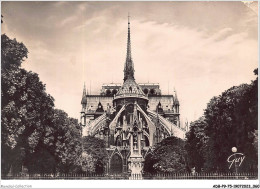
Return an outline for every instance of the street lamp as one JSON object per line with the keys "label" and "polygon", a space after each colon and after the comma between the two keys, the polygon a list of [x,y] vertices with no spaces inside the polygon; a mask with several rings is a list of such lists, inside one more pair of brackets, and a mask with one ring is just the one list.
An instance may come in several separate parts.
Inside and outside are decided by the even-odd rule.
{"label": "street lamp", "polygon": [[[236,156],[237,148],[236,147],[232,147],[232,149],[231,149],[234,154],[236,160]],[[237,164],[235,160],[234,164],[235,162],[235,167],[236,179],[238,179],[237,172]]]}

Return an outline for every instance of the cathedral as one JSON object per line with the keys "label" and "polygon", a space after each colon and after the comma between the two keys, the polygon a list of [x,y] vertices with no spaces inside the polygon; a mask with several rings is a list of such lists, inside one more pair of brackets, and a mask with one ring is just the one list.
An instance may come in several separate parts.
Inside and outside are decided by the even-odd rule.
{"label": "cathedral", "polygon": [[107,164],[107,173],[130,173],[130,175],[142,173],[145,159],[152,152],[155,145],[165,138],[171,136],[175,136],[184,139],[185,135],[186,129],[181,127],[179,109],[180,104],[175,91],[173,95],[165,95],[161,93],[159,84],[155,83],[137,83],[134,74],[134,64],[132,60],[131,51],[130,28],[130,22],[128,19],[127,50],[126,60],[124,66],[124,73],[123,84],[103,84],[100,94],[94,95],[89,95],[84,86],[81,104],[82,104],[81,116],[82,136],[94,136],[104,140],[106,144],[106,148],[109,155],[109,161]]}

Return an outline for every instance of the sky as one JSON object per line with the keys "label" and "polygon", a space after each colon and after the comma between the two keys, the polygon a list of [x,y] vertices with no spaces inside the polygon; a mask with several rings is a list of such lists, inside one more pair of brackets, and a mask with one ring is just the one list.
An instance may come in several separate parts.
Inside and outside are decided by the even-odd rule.
{"label": "sky", "polygon": [[56,107],[65,111],[70,117],[80,118],[81,102],[84,81],[91,94],[99,94],[103,83],[123,83],[123,71],[126,55],[127,29],[127,21],[128,11],[130,14],[132,55],[135,68],[135,78],[138,83],[159,83],[163,94],[172,94],[175,87],[180,103],[181,120],[193,121],[202,116],[208,102],[213,96],[217,96],[231,87],[245,83],[249,83],[256,78],[252,71],[258,67],[258,2],[247,3],[241,2],[208,2],[203,2],[2,2],[2,13],[4,22],[1,26],[1,32],[12,38],[16,38],[18,42],[23,42],[29,51],[28,57],[22,65],[26,70],[38,73],[41,80],[46,86],[46,91],[54,97]]}

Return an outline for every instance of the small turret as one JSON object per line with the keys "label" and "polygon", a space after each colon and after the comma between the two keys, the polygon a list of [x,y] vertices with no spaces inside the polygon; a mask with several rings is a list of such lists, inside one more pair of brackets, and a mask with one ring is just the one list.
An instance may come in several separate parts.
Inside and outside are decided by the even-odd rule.
{"label": "small turret", "polygon": [[86,109],[87,102],[86,91],[85,82],[84,84],[83,93],[81,102],[82,106],[82,109]]}
{"label": "small turret", "polygon": [[174,105],[178,105],[179,106],[180,105],[179,102],[177,95],[177,91],[174,89],[175,96],[174,97]]}
{"label": "small turret", "polygon": [[85,113],[87,104],[87,98],[85,83],[84,84],[83,93],[81,102],[82,106],[81,115],[80,121],[82,126],[86,126],[86,117]]}
{"label": "small turret", "polygon": [[186,117],[185,124],[185,131],[188,132],[189,130],[189,123]]}

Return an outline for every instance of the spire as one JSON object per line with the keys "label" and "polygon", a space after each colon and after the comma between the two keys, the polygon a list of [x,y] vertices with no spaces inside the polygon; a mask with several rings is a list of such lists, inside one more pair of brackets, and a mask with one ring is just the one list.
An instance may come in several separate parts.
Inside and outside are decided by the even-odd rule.
{"label": "spire", "polygon": [[174,101],[176,105],[179,105],[179,101],[177,96],[177,92],[174,87],[174,94],[175,92]]}
{"label": "spire", "polygon": [[84,81],[83,93],[83,97],[86,96],[86,88],[85,83]]}
{"label": "spire", "polygon": [[131,55],[131,47],[130,30],[130,16],[128,13],[128,30],[127,47],[127,53],[126,60],[124,68],[124,81],[128,80],[126,79],[131,79],[135,80],[134,77],[134,67]]}
{"label": "spire", "polygon": [[84,82],[84,85],[83,92],[81,104],[87,104],[86,91],[86,87]]}

